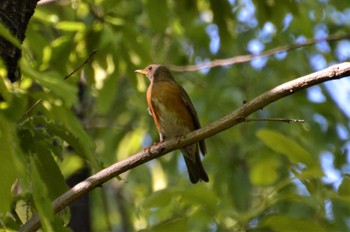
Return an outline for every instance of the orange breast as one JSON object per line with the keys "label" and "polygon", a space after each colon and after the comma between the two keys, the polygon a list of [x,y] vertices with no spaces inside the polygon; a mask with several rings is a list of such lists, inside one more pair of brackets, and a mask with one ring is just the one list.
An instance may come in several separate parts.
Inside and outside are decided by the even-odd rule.
{"label": "orange breast", "polygon": [[181,135],[189,132],[195,129],[195,123],[193,122],[193,118],[190,111],[187,107],[183,99],[182,92],[180,88],[176,83],[170,82],[158,82],[155,84],[151,84],[147,92],[147,102],[152,114],[159,133],[164,135],[166,137],[172,137]]}

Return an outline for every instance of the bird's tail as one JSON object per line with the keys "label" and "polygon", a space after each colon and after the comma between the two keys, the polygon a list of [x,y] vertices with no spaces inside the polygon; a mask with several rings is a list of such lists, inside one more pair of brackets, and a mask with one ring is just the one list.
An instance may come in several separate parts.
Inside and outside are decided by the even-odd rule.
{"label": "bird's tail", "polygon": [[201,180],[201,181],[208,182],[209,180],[208,176],[204,168],[200,158],[198,148],[196,150],[194,159],[187,158],[193,156],[193,154],[188,154],[184,148],[182,151],[187,168],[190,180],[193,184],[194,184]]}

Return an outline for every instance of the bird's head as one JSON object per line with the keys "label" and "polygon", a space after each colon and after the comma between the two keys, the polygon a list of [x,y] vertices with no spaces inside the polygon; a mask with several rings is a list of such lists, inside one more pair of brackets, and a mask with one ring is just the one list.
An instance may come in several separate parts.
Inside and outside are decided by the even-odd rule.
{"label": "bird's head", "polygon": [[157,64],[150,64],[152,65],[148,65],[145,69],[139,70],[135,70],[136,74],[137,73],[143,74],[147,76],[151,82],[156,81],[174,81],[174,80],[169,70],[169,69],[164,66]]}

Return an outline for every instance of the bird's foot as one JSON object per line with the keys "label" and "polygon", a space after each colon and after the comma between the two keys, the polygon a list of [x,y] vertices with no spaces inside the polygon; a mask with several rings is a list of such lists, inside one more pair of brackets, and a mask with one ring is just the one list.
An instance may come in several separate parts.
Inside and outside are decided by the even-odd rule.
{"label": "bird's foot", "polygon": [[151,148],[152,146],[156,146],[164,142],[166,140],[162,139],[164,140],[160,140],[159,142],[155,142],[150,146],[145,147],[143,150],[146,152],[147,152],[148,155],[153,155],[152,151],[151,153]]}
{"label": "bird's foot", "polygon": [[151,146],[146,147],[142,150],[145,150],[143,151],[147,153],[147,155],[152,155],[151,148],[153,145]]}

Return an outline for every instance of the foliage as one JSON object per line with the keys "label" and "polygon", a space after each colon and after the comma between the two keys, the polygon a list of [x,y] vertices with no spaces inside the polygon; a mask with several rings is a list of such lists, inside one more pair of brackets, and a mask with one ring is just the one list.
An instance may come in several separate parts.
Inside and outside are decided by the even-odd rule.
{"label": "foliage", "polygon": [[[73,173],[86,165],[94,172],[129,156],[159,139],[146,107],[145,94],[148,83],[146,78],[136,76],[134,71],[151,63],[179,65],[199,64],[212,60],[250,53],[254,54],[283,45],[292,44],[311,38],[317,38],[345,33],[350,26],[350,7],[342,1],[269,1],[255,0],[228,1],[200,0],[134,1],[88,0],[84,1],[56,1],[38,5],[26,33],[21,64],[22,82],[11,84],[1,77],[0,92],[3,100],[0,104],[0,209],[1,225],[14,231],[34,213],[40,213],[45,231],[67,230],[62,223],[70,216],[66,213],[54,217],[50,202],[69,188],[64,181]],[[339,95],[350,85],[348,78],[338,90],[332,85],[321,85],[286,98],[254,114],[258,118],[276,117],[305,119],[305,124],[287,124],[272,122],[260,122],[241,125],[206,140],[208,149],[204,164],[210,179],[209,184],[190,185],[181,156],[176,152],[134,169],[92,192],[91,223],[95,231],[126,228],[134,230],[171,231],[239,231],[243,230],[302,231],[350,231],[349,221],[350,199],[349,109],[346,103],[339,101]],[[255,59],[250,62],[192,72],[173,74],[190,94],[203,126],[216,120],[257,95],[279,84],[349,58],[349,40],[329,43],[325,42],[269,57]],[[97,54],[83,68],[64,81],[64,77],[81,65],[95,49]],[[0,75],[5,76],[5,69],[1,64]]]}

